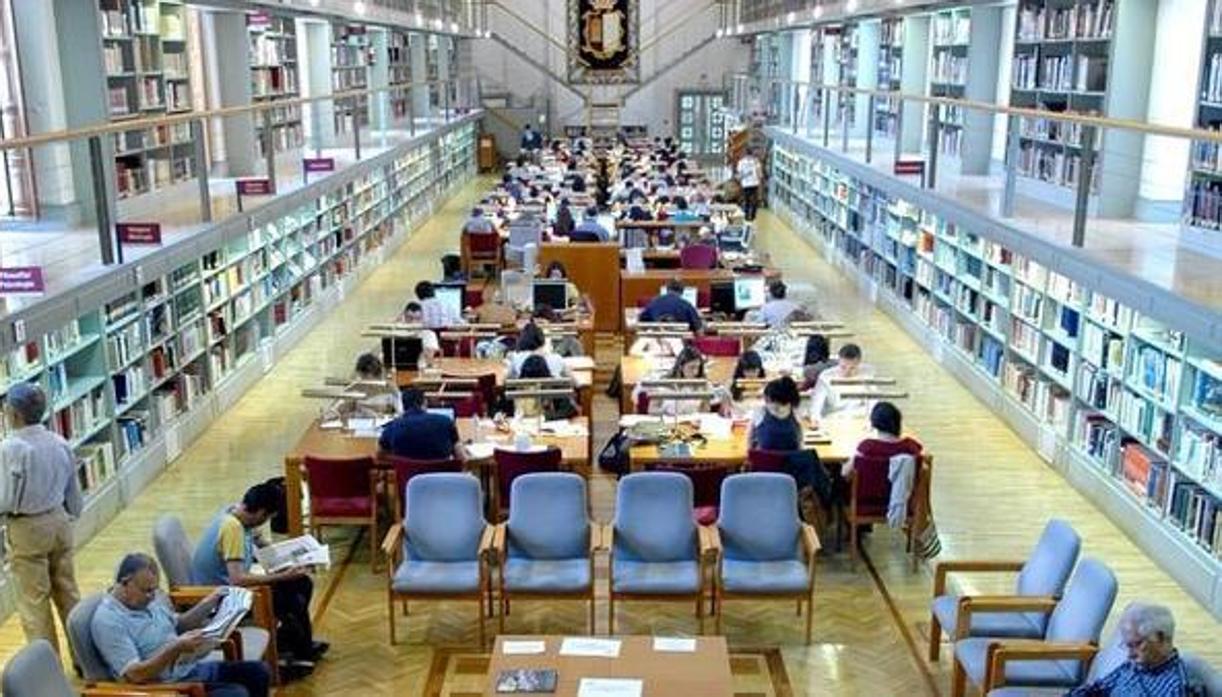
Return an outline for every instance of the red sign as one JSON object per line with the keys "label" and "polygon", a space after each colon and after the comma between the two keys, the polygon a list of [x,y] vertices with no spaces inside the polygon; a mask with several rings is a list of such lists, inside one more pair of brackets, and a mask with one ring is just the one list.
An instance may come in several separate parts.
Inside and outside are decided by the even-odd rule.
{"label": "red sign", "polygon": [[162,241],[161,223],[117,223],[116,228],[118,240],[124,244],[147,245],[160,245]]}
{"label": "red sign", "polygon": [[332,172],[335,170],[335,163],[334,158],[303,158],[303,165],[305,173]]}
{"label": "red sign", "polygon": [[919,175],[923,176],[925,172],[925,162],[922,160],[898,160],[894,162],[893,171],[895,175]]}
{"label": "red sign", "polygon": [[270,26],[271,22],[271,17],[268,13],[260,11],[248,13],[247,22],[249,26],[263,27]]}
{"label": "red sign", "polygon": [[7,268],[0,268],[0,294],[7,295],[40,295],[45,293],[45,282],[41,267],[11,267]]}
{"label": "red sign", "polygon": [[275,193],[270,179],[264,178],[259,179],[241,179],[236,181],[237,193],[240,195],[271,195]]}

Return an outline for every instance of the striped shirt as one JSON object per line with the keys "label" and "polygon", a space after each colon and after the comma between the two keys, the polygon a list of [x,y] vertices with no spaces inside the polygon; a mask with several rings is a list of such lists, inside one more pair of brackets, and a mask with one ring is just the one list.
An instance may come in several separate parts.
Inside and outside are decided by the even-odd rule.
{"label": "striped shirt", "polygon": [[1177,652],[1158,666],[1146,667],[1129,660],[1102,678],[1072,690],[1067,697],[1196,697],[1205,693],[1191,687],[1184,663]]}

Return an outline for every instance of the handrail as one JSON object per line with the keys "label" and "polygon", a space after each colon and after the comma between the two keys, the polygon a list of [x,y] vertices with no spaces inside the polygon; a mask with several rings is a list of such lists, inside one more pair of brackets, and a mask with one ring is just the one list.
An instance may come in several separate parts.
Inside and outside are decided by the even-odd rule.
{"label": "handrail", "polygon": [[936,105],[952,106],[1020,117],[1044,118],[1102,128],[1116,128],[1136,131],[1151,135],[1157,135],[1203,141],[1222,143],[1222,131],[1213,131],[1156,124],[1130,119],[1095,116],[1074,112],[1061,112],[1023,107],[1018,107],[971,100],[932,96],[898,91],[825,84],[781,78],[771,78],[763,79],[738,73],[732,77],[757,82],[766,82],[772,84],[791,84],[816,89],[908,100]]}
{"label": "handrail", "polygon": [[113,121],[95,125],[47,132],[16,138],[0,139],[0,151],[29,148],[62,141],[177,124],[208,118],[225,118],[248,113],[255,113],[292,106],[327,101],[336,101],[374,95],[385,92],[394,92],[416,87],[450,83],[456,81],[436,79],[360,90],[350,90],[243,105],[177,113],[136,119]]}

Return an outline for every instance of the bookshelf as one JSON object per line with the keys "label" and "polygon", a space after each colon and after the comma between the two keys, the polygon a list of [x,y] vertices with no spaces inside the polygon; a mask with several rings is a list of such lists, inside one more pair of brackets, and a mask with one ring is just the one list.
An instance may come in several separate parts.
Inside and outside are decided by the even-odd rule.
{"label": "bookshelf", "polygon": [[[929,92],[931,96],[962,99],[966,93],[968,78],[968,51],[971,32],[971,8],[953,8],[934,13],[932,17],[931,60],[929,71]],[[942,153],[957,157],[962,149],[965,121],[963,113],[956,107],[942,107],[939,145]]]}
{"label": "bookshelf", "polygon": [[[102,44],[103,76],[106,82],[108,115],[112,122],[166,114],[180,113],[192,110],[186,24],[187,6],[179,0],[98,0],[100,40]],[[166,188],[195,176],[194,149],[187,124],[113,134],[117,196],[123,199]]]}
{"label": "bookshelf", "polygon": [[[250,387],[358,282],[379,265],[452,190],[475,175],[476,113],[225,221],[63,295],[48,298],[5,318],[0,347],[0,403],[11,385],[21,380],[39,384],[48,392],[48,426],[68,439],[81,461],[80,480],[85,492],[86,508],[76,526],[77,540],[87,540]],[[0,615],[12,608],[12,601],[0,570]],[[14,345],[14,323],[24,322],[29,339]]]}
{"label": "bookshelf", "polygon": [[412,75],[411,53],[409,35],[405,32],[391,30],[388,34],[387,41],[387,60],[388,86],[393,87],[401,87],[401,90],[392,90],[389,96],[392,120],[405,119],[411,109],[411,92],[405,87],[411,83]]}
{"label": "bookshelf", "polygon": [[[838,84],[843,87],[858,87],[859,36],[859,26],[854,23],[847,23],[840,26],[837,41]],[[838,116],[842,128],[848,128],[857,121],[857,97],[854,93],[840,92],[837,97],[838,101]]]}
{"label": "bookshelf", "polygon": [[[1022,0],[1017,8],[1011,91],[1011,105],[1052,111],[1104,115],[1115,118],[1144,118],[1153,48],[1150,27],[1155,25],[1156,6],[1107,0]],[[1091,185],[1095,207],[1100,215],[1127,215],[1132,212],[1140,174],[1141,140],[1119,131],[1096,134],[1094,142],[1085,142],[1081,128],[1041,118],[1022,118],[1018,124],[1019,155],[1015,166],[1025,183],[1036,182],[1044,186],[1026,187],[1033,194],[1047,194],[1063,205],[1070,201],[1079,179],[1083,150],[1090,147],[1098,159]]]}
{"label": "bookshelf", "polygon": [[[333,91],[338,92],[350,90],[367,89],[369,85],[370,50],[369,37],[364,26],[337,23],[332,26],[331,63]],[[368,124],[368,96],[347,100],[348,106],[342,109],[337,106],[334,116],[336,134],[345,134]]]}
{"label": "bookshelf", "polygon": [[[295,98],[300,95],[299,66],[295,20],[290,17],[272,15],[262,12],[253,12],[246,15],[249,44],[251,91],[251,100],[256,103],[276,102]],[[271,112],[272,141],[275,152],[279,153],[299,149],[303,143],[303,130],[300,106],[281,106]],[[264,120],[260,115],[255,122],[256,147],[260,158],[265,157],[266,137]]]}
{"label": "bookshelf", "polygon": [[[903,17],[884,17],[879,20],[879,43],[877,76],[877,84],[879,90],[901,91],[901,82],[903,59]],[[895,137],[901,104],[897,98],[881,97],[875,100],[873,119],[873,127],[876,133],[891,138]]]}
{"label": "bookshelf", "polygon": [[770,197],[777,209],[842,271],[858,280],[861,289],[927,347],[933,357],[1003,417],[1045,458],[1134,538],[1216,616],[1222,616],[1222,400],[1222,348],[1216,344],[1217,316],[1126,282],[1018,231],[981,221],[965,209],[772,128],[774,141]]}
{"label": "bookshelf", "polygon": [[[1185,222],[1193,227],[1211,231],[1222,229],[1222,160],[1217,143],[1195,142],[1192,148],[1183,214]],[[1215,130],[1222,128],[1222,1],[1210,0],[1208,5],[1198,90],[1196,128]]]}

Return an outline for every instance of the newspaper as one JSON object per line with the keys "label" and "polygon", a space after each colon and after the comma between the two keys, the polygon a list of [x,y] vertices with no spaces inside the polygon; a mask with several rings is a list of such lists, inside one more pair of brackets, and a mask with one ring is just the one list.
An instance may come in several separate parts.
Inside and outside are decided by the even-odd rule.
{"label": "newspaper", "polygon": [[248,589],[235,586],[229,586],[218,607],[208,624],[200,629],[202,637],[206,640],[198,650],[189,654],[181,654],[176,661],[180,664],[189,664],[199,661],[217,649],[219,645],[225,641],[253,606],[253,593]]}
{"label": "newspaper", "polygon": [[331,563],[330,548],[322,544],[311,534],[298,537],[262,547],[255,550],[256,559],[267,573],[276,573],[296,566],[316,566],[329,567]]}

